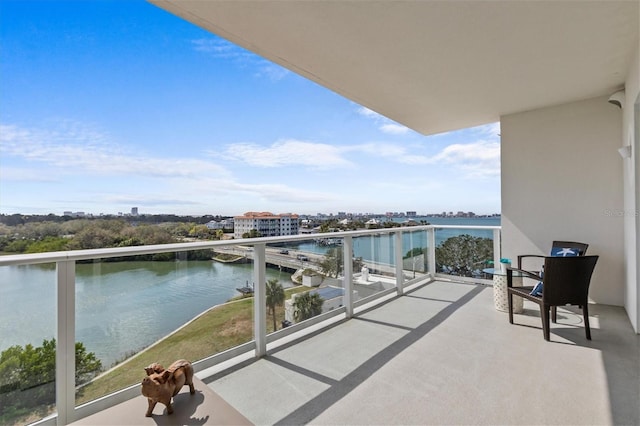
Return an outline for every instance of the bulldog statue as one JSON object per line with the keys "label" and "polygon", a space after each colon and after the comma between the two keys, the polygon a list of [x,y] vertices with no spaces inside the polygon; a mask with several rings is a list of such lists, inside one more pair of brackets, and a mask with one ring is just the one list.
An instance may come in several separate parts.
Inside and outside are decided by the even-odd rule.
{"label": "bulldog statue", "polygon": [[141,392],[148,400],[148,407],[145,416],[150,417],[156,404],[159,402],[166,406],[168,415],[173,413],[172,399],[180,390],[184,385],[188,385],[190,390],[190,394],[194,395],[195,391],[193,383],[193,367],[189,361],[182,359],[176,361],[165,370],[160,364],[154,363],[144,369],[148,375],[143,379]]}

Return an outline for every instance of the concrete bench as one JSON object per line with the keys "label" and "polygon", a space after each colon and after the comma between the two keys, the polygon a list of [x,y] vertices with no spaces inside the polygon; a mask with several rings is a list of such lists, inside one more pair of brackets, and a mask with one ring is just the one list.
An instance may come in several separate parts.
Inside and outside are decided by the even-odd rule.
{"label": "concrete bench", "polygon": [[151,417],[144,417],[148,406],[147,398],[141,395],[107,409],[74,422],[73,426],[128,425],[148,425],[152,426],[161,425],[253,425],[250,421],[229,404],[198,378],[194,377],[194,385],[197,393],[190,395],[188,386],[184,386],[178,394],[173,398],[174,414],[167,415],[165,406],[159,402],[155,407]]}

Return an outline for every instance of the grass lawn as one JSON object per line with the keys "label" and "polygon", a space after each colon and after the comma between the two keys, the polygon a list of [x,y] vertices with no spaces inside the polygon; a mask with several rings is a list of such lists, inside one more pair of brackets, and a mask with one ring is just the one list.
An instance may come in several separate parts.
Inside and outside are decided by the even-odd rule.
{"label": "grass lawn", "polygon": [[[80,390],[76,398],[77,405],[87,402],[142,381],[145,376],[144,368],[155,361],[166,367],[179,358],[196,361],[253,340],[253,297],[239,297],[227,303],[214,307],[173,334],[151,347],[137,354],[95,379]],[[286,298],[290,298],[292,294],[308,291],[309,287],[298,286],[285,290]],[[284,321],[284,306],[276,308],[277,325]],[[273,319],[267,317],[267,333],[273,332]]]}

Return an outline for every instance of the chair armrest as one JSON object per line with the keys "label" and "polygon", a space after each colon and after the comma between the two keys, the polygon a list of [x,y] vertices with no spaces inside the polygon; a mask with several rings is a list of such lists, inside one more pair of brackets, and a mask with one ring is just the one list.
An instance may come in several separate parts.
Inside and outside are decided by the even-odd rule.
{"label": "chair armrest", "polygon": [[517,268],[509,267],[507,269],[507,273],[508,281],[507,283],[510,288],[512,279],[513,272],[515,272],[520,273],[523,278],[527,278],[534,279],[538,281],[541,281],[542,279],[537,272],[529,271]]}
{"label": "chair armrest", "polygon": [[517,256],[518,262],[517,260],[518,268],[522,268],[522,260],[525,258],[531,257],[538,258],[543,258],[546,256],[540,255],[529,254],[527,255],[521,255]]}

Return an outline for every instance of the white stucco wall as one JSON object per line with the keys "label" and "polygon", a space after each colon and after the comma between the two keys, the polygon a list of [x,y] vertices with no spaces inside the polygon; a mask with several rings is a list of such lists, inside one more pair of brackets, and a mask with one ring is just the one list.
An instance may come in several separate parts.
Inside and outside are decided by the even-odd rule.
{"label": "white stucco wall", "polygon": [[640,116],[640,42],[632,60],[625,84],[625,104],[623,110],[623,132],[621,145],[632,145],[632,158],[623,161],[623,168],[624,216],[625,270],[625,308],[636,332],[640,334],[640,264],[637,257],[640,252],[640,238],[638,234],[640,227],[640,175],[638,171],[640,167]]}
{"label": "white stucco wall", "polygon": [[608,103],[607,96],[501,117],[502,199],[503,256],[515,259],[519,253],[548,254],[553,240],[581,241],[590,244],[588,254],[598,254],[600,258],[591,283],[590,296],[595,302],[623,306],[625,292],[623,218],[618,212],[623,211],[622,160],[617,150],[622,139],[622,113],[620,109]]}

